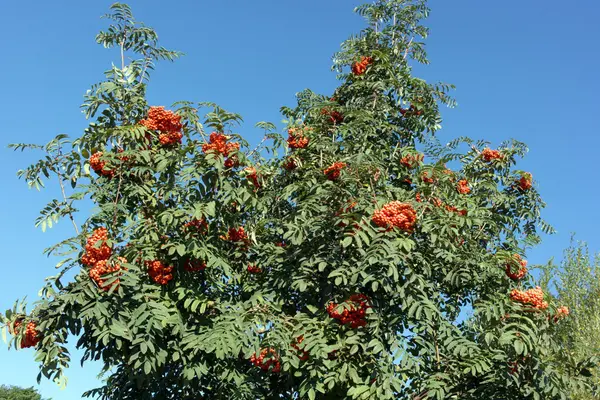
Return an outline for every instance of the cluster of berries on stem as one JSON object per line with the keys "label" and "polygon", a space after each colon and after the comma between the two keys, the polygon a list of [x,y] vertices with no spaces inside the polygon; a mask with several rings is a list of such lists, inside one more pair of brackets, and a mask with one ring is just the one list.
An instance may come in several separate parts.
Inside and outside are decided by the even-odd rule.
{"label": "cluster of berries on stem", "polygon": [[[506,269],[505,271],[507,276],[512,280],[517,281],[523,278],[527,273],[527,261],[522,259],[521,255],[515,254],[512,261],[506,264]],[[514,266],[518,264],[518,270],[514,273]]]}
{"label": "cluster of berries on stem", "polygon": [[238,166],[238,161],[235,154],[240,148],[240,144],[229,142],[230,138],[222,133],[212,132],[209,137],[209,143],[202,144],[202,151],[205,153],[217,153],[223,155],[226,159],[224,165],[228,168],[232,168]]}
{"label": "cluster of berries on stem", "polygon": [[519,189],[523,191],[525,191],[531,188],[532,186],[532,175],[529,173],[524,173],[518,181],[517,184]]}
{"label": "cluster of berries on stem", "polygon": [[112,254],[112,248],[105,242],[109,239],[107,229],[103,227],[94,230],[91,236],[87,239],[85,247],[85,252],[81,259],[82,264],[90,267],[88,274],[91,279],[96,283],[98,287],[106,291],[110,290],[114,286],[119,286],[120,282],[118,278],[109,285],[105,284],[107,280],[103,278],[106,274],[117,272],[125,268],[121,265],[128,262],[125,258],[119,257],[114,261],[109,260]]}
{"label": "cluster of berries on stem", "polygon": [[489,148],[485,148],[481,153],[481,156],[484,161],[489,162],[495,160],[499,160],[503,158],[502,154],[497,150],[493,150]]}
{"label": "cluster of berries on stem", "polygon": [[192,219],[192,220],[184,224],[184,230],[185,230],[189,232],[197,232],[202,234],[206,232],[208,228],[208,224],[206,220],[204,219]]}
{"label": "cluster of berries on stem", "polygon": [[342,305],[332,302],[327,305],[327,312],[331,318],[339,320],[342,325],[350,325],[351,328],[356,329],[356,328],[366,326],[367,322],[365,318],[367,310],[371,308],[368,297],[362,294],[356,294],[351,296]]}
{"label": "cluster of berries on stem", "polygon": [[106,169],[106,162],[102,160],[103,152],[96,152],[90,156],[89,161],[90,167],[99,175],[111,178],[115,176],[115,171],[111,169]]}
{"label": "cluster of berries on stem", "polygon": [[296,338],[295,342],[292,343],[291,346],[293,348],[298,352],[297,354],[298,358],[302,361],[304,361],[308,360],[310,356],[308,352],[300,347],[304,340],[304,336],[302,335]]}
{"label": "cluster of berries on stem", "polygon": [[184,265],[184,270],[188,272],[197,272],[205,270],[207,266],[206,262],[205,262],[201,260],[197,260],[187,259]]}
{"label": "cluster of berries on stem", "polygon": [[183,126],[181,122],[181,116],[178,115],[169,110],[165,110],[163,106],[154,106],[149,108],[147,119],[140,120],[140,124],[151,130],[155,130],[159,132],[159,142],[164,146],[182,143],[181,142],[183,135],[181,132]]}
{"label": "cluster of berries on stem", "polygon": [[352,64],[351,69],[353,74],[359,76],[365,73],[369,65],[372,64],[372,57],[366,56],[362,56],[360,60]]}
{"label": "cluster of berries on stem", "polygon": [[548,308],[548,303],[544,299],[544,294],[541,288],[538,285],[538,287],[524,291],[513,289],[510,294],[511,300],[521,303],[525,305],[530,305],[534,308],[540,310],[544,310]]}
{"label": "cluster of berries on stem", "polygon": [[[37,329],[37,324],[33,321],[29,321],[25,326],[25,330],[23,333],[23,337],[20,344],[21,349],[34,347],[38,344],[41,339],[41,335]],[[18,319],[13,323],[12,328],[9,324],[9,332],[13,335],[19,333],[22,329],[23,321],[22,319]]]}
{"label": "cluster of berries on stem", "polygon": [[159,260],[154,260],[152,261],[146,261],[146,265],[148,269],[148,273],[151,279],[155,282],[161,285],[165,285],[173,279],[172,270],[173,272],[173,266],[167,266]]}
{"label": "cluster of berries on stem", "polygon": [[261,350],[260,354],[257,357],[256,353],[251,356],[250,361],[252,364],[260,368],[266,372],[270,370],[274,373],[279,373],[281,370],[281,364],[279,356],[274,348],[266,348]]}
{"label": "cluster of berries on stem", "polygon": [[294,127],[289,129],[288,130],[288,137],[287,142],[289,147],[293,149],[302,149],[307,147],[309,143],[309,139],[304,135],[304,131],[298,127]]}
{"label": "cluster of berries on stem", "polygon": [[386,228],[388,231],[394,228],[398,228],[406,232],[413,232],[417,218],[416,212],[410,204],[397,201],[393,201],[386,204],[380,209],[374,212],[372,218],[372,222],[379,227]]}
{"label": "cluster of berries on stem", "polygon": [[416,168],[419,164],[423,162],[424,158],[424,154],[407,154],[400,159],[400,164],[410,169]]}
{"label": "cluster of berries on stem", "polygon": [[347,164],[343,162],[336,162],[324,170],[324,174],[325,174],[328,180],[334,181],[338,180],[341,175],[341,171],[346,168]]}
{"label": "cluster of berries on stem", "polygon": [[467,180],[465,179],[463,179],[459,181],[457,185],[457,189],[458,193],[463,194],[469,194],[471,191],[471,189]]}
{"label": "cluster of berries on stem", "polygon": [[261,268],[256,265],[252,264],[247,265],[247,269],[248,273],[253,274],[259,274],[263,272]]}

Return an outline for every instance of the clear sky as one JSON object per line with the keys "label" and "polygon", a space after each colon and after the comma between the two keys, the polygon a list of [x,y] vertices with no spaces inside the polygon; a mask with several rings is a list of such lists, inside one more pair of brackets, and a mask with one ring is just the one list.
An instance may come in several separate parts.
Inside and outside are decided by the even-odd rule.
{"label": "clear sky", "polygon": [[[492,1],[468,0],[431,0],[432,15],[427,24],[432,29],[428,47],[432,65],[418,70],[426,80],[455,83],[459,108],[444,111],[444,127],[438,136],[444,141],[463,135],[490,140],[495,144],[512,137],[527,142],[531,150],[519,169],[531,171],[548,205],[544,215],[559,231],[527,255],[530,263],[545,263],[551,256],[560,259],[573,231],[594,250],[600,250],[597,226],[600,221],[598,164],[600,99],[600,52],[600,3],[596,0],[514,0]],[[280,106],[294,104],[294,94],[307,87],[328,95],[336,85],[335,74],[330,71],[330,57],[341,41],[362,27],[362,20],[351,12],[360,0],[316,0],[292,1],[270,0],[173,0],[130,0],[136,18],[157,29],[164,46],[186,52],[186,56],[174,64],[159,64],[149,88],[150,104],[168,105],[177,100],[213,101],[244,116],[246,122],[239,132],[255,143],[260,137],[253,124],[264,119],[281,125]],[[78,136],[87,124],[79,109],[85,89],[98,80],[118,55],[95,44],[94,35],[107,24],[98,17],[107,11],[111,1],[62,0],[58,1],[3,1],[0,31],[0,178],[4,192],[0,199],[2,274],[0,281],[0,310],[11,307],[14,300],[27,294],[33,301],[46,276],[54,275],[53,260],[43,257],[42,249],[70,234],[72,227],[64,221],[44,234],[32,225],[39,209],[49,200],[54,191],[38,193],[16,179],[15,172],[34,158],[5,148],[11,142],[44,143],[60,132]],[[0,345],[0,384],[34,385],[37,372],[32,350],[16,352]],[[78,352],[74,354],[68,389],[61,392],[49,381],[39,387],[43,395],[59,400],[79,399],[82,392],[97,385],[98,364],[78,367]]]}

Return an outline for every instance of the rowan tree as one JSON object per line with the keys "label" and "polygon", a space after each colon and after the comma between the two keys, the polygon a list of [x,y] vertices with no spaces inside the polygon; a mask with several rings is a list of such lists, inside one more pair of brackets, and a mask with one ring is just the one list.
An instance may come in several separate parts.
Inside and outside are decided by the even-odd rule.
{"label": "rowan tree", "polygon": [[[81,137],[58,136],[44,146],[17,144],[12,147],[46,152],[39,162],[18,173],[32,187],[41,187],[45,178],[56,176],[64,197],[50,202],[36,223],[44,229],[62,218],[70,218],[76,234],[45,251],[62,255],[58,274],[48,279],[30,313],[20,301],[3,316],[15,348],[35,347],[41,376],[62,381],[70,360],[65,344],[72,337],[85,352],[82,361],[99,360],[104,364],[105,382],[85,395],[105,399],[265,399],[288,398],[329,399],[564,399],[570,387],[588,385],[579,360],[557,362],[559,350],[554,340],[556,304],[529,283],[524,251],[553,229],[540,218],[543,204],[529,173],[516,169],[516,160],[528,151],[525,145],[512,139],[493,149],[488,142],[459,138],[443,145],[436,136],[441,126],[440,106],[454,106],[449,84],[429,83],[412,75],[414,63],[428,63],[423,41],[429,33],[421,21],[430,13],[424,0],[378,0],[355,9],[367,20],[365,30],[345,41],[333,60],[341,85],[330,95],[301,91],[295,108],[282,107],[287,125],[282,136],[272,123],[258,123],[265,132],[264,140],[252,150],[239,132],[241,117],[212,103],[178,102],[167,108],[146,103],[145,92],[155,61],[176,59],[180,54],[159,46],[154,30],[137,22],[125,4],[111,6],[112,25],[96,39],[103,46],[121,48],[121,65],[106,71],[106,79],[89,89],[82,109],[91,122]],[[76,212],[80,201],[96,205],[91,216]]]}

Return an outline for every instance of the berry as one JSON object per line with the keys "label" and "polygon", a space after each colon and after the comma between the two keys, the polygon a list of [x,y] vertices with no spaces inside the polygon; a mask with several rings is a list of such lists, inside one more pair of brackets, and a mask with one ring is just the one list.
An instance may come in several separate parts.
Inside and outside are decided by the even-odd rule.
{"label": "berry", "polygon": [[324,170],[324,174],[325,174],[328,180],[334,181],[338,179],[340,179],[339,178],[341,174],[341,170],[346,168],[347,164],[343,162],[336,162]]}
{"label": "berry", "polygon": [[356,62],[352,64],[351,69],[353,74],[359,76],[365,73],[367,68],[372,62],[372,58],[367,56],[362,56],[359,62]]}
{"label": "berry", "polygon": [[400,164],[401,164],[407,168],[412,169],[418,166],[424,159],[424,155],[419,153],[415,154],[408,154],[404,156],[400,159]]}
{"label": "berry", "polygon": [[427,172],[423,172],[421,176],[422,179],[424,183],[426,183],[431,184],[435,182],[435,180],[433,176],[433,172],[430,177]]}
{"label": "berry", "polygon": [[329,121],[334,124],[339,124],[343,122],[344,121],[344,117],[340,112],[326,108],[321,109],[321,114],[329,117]]}
{"label": "berry", "polygon": [[257,356],[255,352],[251,357],[250,361],[252,364],[260,368],[266,372],[270,370],[274,373],[279,373],[281,370],[281,364],[279,358],[279,356],[274,348],[266,348],[261,350],[260,355]]}
{"label": "berry", "polygon": [[208,226],[208,222],[204,219],[192,219],[192,220],[184,224],[184,229],[188,232],[195,233],[199,233],[203,234],[207,232]]}
{"label": "berry", "polygon": [[112,253],[112,249],[105,243],[108,239],[108,232],[106,228],[99,228],[94,230],[91,236],[87,240],[85,247],[85,252],[81,259],[82,264],[89,266],[94,266],[99,261],[108,259]]}
{"label": "berry", "polygon": [[527,304],[532,305],[535,309],[542,310],[548,308],[548,303],[544,299],[544,294],[540,287],[538,287],[524,291],[513,289],[510,294],[511,300],[527,305]]}
{"label": "berry", "polygon": [[[520,255],[516,254],[513,257],[514,261],[510,262],[506,264],[506,274],[511,280],[517,281],[523,278],[527,273],[527,261],[522,259]],[[515,264],[520,266],[517,272],[513,272],[512,268]]]}
{"label": "berry", "polygon": [[193,260],[189,259],[185,262],[184,266],[184,270],[188,272],[197,272],[205,270],[207,266],[206,262],[199,260]]}
{"label": "berry", "polygon": [[520,190],[525,191],[531,188],[532,186],[532,175],[529,173],[524,173],[518,181],[518,186]]}
{"label": "berry", "polygon": [[407,232],[412,232],[416,223],[417,216],[415,211],[411,205],[407,203],[403,203],[399,201],[392,201],[392,202],[385,204],[381,209],[374,212],[372,218],[373,223],[378,226],[383,228],[387,228],[388,231],[396,227]]}
{"label": "berry", "polygon": [[556,313],[553,320],[554,320],[555,323],[559,321],[559,320],[567,317],[570,313],[570,312],[569,308],[565,306],[562,306],[557,308]]}
{"label": "berry", "polygon": [[327,305],[327,311],[331,318],[339,320],[342,325],[349,325],[354,329],[365,326],[367,323],[365,319],[366,312],[370,307],[368,297],[362,294],[355,294],[345,301],[343,305],[337,304],[332,302]]}
{"label": "berry", "polygon": [[[221,154],[225,157],[228,157],[240,149],[240,143],[227,143],[231,138],[221,133],[212,132],[209,137],[209,143],[202,145],[202,151],[205,153],[217,153]],[[230,168],[237,165],[238,162],[236,158],[232,156],[229,162],[226,161],[226,167]]]}
{"label": "berry", "polygon": [[88,272],[89,277],[98,285],[98,287],[108,292],[113,286],[119,287],[120,283],[120,279],[118,278],[110,285],[106,284],[107,279],[103,279],[104,275],[116,272],[123,269],[120,264],[127,263],[126,259],[122,257],[117,257],[117,261],[113,262],[109,262],[109,260],[101,260],[95,263],[94,265]]}
{"label": "berry", "polygon": [[296,127],[288,129],[288,137],[287,142],[289,147],[293,149],[302,149],[307,147],[309,143],[309,139],[304,135],[304,131],[300,128],[294,128]]}
{"label": "berry", "polygon": [[251,264],[250,263],[247,267],[247,269],[248,273],[253,274],[259,274],[263,272],[261,268],[255,265]]}
{"label": "berry", "polygon": [[252,182],[256,189],[261,187],[261,185],[258,179],[258,175],[257,171],[255,167],[248,167],[243,170],[247,173],[246,178]]}
{"label": "berry", "polygon": [[482,157],[484,161],[489,162],[493,160],[497,160],[503,158],[502,154],[497,150],[492,150],[489,148],[485,148],[481,153],[481,157]]}
{"label": "berry", "polygon": [[457,191],[461,194],[469,194],[471,191],[470,187],[468,185],[468,181],[464,179],[462,180],[460,180],[457,185]]}
{"label": "berry", "polygon": [[151,130],[159,131],[159,142],[164,146],[176,144],[180,143],[183,136],[181,132],[183,126],[181,122],[181,116],[178,115],[169,110],[165,110],[163,106],[154,106],[149,108],[147,119],[141,120],[140,124]]}
{"label": "berry", "polygon": [[97,174],[111,178],[115,175],[115,171],[113,170],[106,169],[106,162],[102,161],[103,152],[97,152],[90,156],[89,161],[90,166]]}
{"label": "berry", "polygon": [[161,261],[155,260],[153,261],[147,261],[146,264],[148,268],[148,273],[151,279],[155,282],[161,285],[165,285],[173,279],[172,270],[173,272],[173,266],[165,266]]}
{"label": "berry", "polygon": [[297,355],[300,360],[304,361],[309,360],[310,356],[308,352],[302,349],[301,349],[299,345],[304,341],[304,336],[302,335],[297,337],[295,342],[291,344],[291,347],[295,349],[298,353]]}

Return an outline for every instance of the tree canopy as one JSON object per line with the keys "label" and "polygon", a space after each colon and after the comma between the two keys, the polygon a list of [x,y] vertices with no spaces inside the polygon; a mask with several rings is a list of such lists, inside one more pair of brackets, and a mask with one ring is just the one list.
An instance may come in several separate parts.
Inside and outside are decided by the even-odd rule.
{"label": "tree canopy", "polygon": [[[84,395],[104,399],[267,399],[290,398],[327,399],[565,399],[572,389],[589,387],[588,369],[577,356],[565,357],[554,337],[565,317],[562,306],[532,284],[525,259],[525,251],[553,229],[540,217],[544,206],[530,173],[517,169],[516,162],[528,152],[524,144],[510,139],[494,149],[489,142],[462,137],[443,144],[436,136],[441,126],[441,106],[454,106],[449,84],[427,82],[411,74],[414,63],[428,63],[424,42],[429,31],[421,22],[430,14],[425,0],[378,0],[355,9],[366,21],[366,28],[344,42],[332,62],[341,83],[332,94],[298,93],[296,107],[281,107],[287,125],[282,135],[273,123],[259,122],[265,138],[252,150],[240,132],[242,117],[211,102],[180,101],[167,108],[148,104],[145,96],[154,62],[179,58],[180,53],[160,47],[154,30],[136,21],[128,5],[116,3],[111,8],[109,28],[97,36],[98,44],[121,49],[121,66],[113,65],[87,93],[82,109],[91,122],[81,137],[58,136],[45,145],[15,144],[14,149],[42,151],[42,159],[18,173],[32,187],[41,188],[51,176],[59,183],[63,197],[51,200],[36,222],[44,230],[63,218],[71,220],[75,233],[45,251],[61,257],[57,275],[49,278],[29,313],[24,302],[17,302],[3,317],[14,348],[35,347],[41,375],[62,383],[71,358],[65,344],[73,336],[87,359],[104,362],[104,383]],[[86,216],[76,210],[81,201],[94,203],[94,213]]]}

